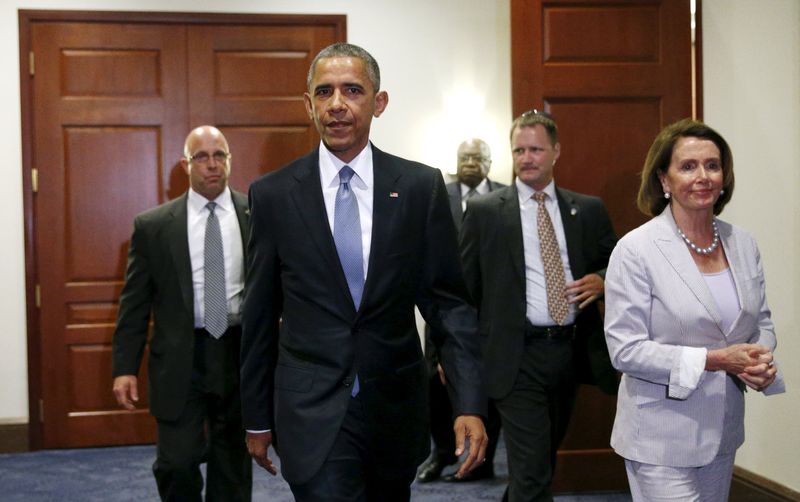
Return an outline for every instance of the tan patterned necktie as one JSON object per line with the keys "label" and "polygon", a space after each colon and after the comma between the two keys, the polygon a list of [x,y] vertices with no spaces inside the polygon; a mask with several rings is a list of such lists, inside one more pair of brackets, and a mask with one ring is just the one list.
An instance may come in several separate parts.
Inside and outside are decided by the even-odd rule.
{"label": "tan patterned necktie", "polygon": [[538,203],[537,216],[538,233],[540,242],[540,250],[544,268],[546,282],[547,302],[550,315],[558,325],[563,325],[569,313],[569,307],[564,295],[565,285],[565,276],[564,269],[557,240],[552,222],[544,203],[546,194],[542,192],[538,192],[533,195],[533,199]]}

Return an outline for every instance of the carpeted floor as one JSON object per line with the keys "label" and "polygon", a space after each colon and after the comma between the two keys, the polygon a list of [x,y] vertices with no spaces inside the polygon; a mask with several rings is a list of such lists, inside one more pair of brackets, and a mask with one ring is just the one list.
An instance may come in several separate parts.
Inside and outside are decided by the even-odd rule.
{"label": "carpeted floor", "polygon": [[[0,500],[7,502],[15,501],[34,502],[54,501],[79,502],[110,502],[159,500],[151,469],[155,454],[154,446],[124,447],[59,450],[48,450],[26,453],[0,455]],[[463,501],[499,501],[505,488],[507,472],[504,451],[498,451],[496,466],[497,477],[490,481],[459,484],[437,482],[412,486],[412,500],[428,502]],[[273,477],[254,465],[253,501],[288,502],[293,500],[288,485],[280,476]],[[626,494],[597,494],[593,495],[561,495],[556,497],[557,502],[630,502],[630,496]]]}

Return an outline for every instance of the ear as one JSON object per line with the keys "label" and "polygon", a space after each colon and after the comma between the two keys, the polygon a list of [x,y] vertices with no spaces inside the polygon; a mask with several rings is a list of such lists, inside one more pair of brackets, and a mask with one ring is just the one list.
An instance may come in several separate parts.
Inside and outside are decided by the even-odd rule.
{"label": "ear", "polygon": [[188,159],[184,158],[181,158],[180,163],[181,167],[188,176],[190,174],[190,170],[189,163]]}
{"label": "ear", "polygon": [[668,183],[666,179],[666,175],[662,172],[658,172],[657,174],[660,182],[662,186],[662,191],[666,193],[666,192],[670,192]]}
{"label": "ear", "polygon": [[559,159],[560,155],[560,143],[557,142],[554,146],[554,164]]}
{"label": "ear", "polygon": [[385,110],[388,104],[389,100],[388,93],[385,91],[381,91],[376,94],[375,99],[375,109],[373,114],[376,118],[380,116]]}
{"label": "ear", "polygon": [[312,121],[314,120],[312,99],[309,93],[307,91],[303,96],[305,108],[308,116]]}

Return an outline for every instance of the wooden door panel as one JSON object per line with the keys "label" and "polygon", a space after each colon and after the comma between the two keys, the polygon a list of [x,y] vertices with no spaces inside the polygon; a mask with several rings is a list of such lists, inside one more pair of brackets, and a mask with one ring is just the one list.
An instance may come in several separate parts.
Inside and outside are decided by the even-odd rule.
{"label": "wooden door panel", "polygon": [[304,126],[236,127],[229,126],[223,127],[222,131],[228,140],[230,148],[233,154],[231,172],[229,182],[234,189],[246,193],[250,184],[255,178],[264,173],[275,170],[301,155],[309,150],[308,141],[311,125]]}
{"label": "wooden door panel", "polygon": [[152,442],[155,438],[155,422],[147,411],[147,353],[139,374],[140,408],[133,413],[118,409],[111,393],[111,347],[134,215],[184,193],[189,183],[180,165],[184,139],[192,127],[203,124],[216,124],[228,135],[235,161],[230,184],[243,192],[257,175],[274,169],[309,150],[317,141],[301,103],[306,71],[313,55],[325,45],[345,39],[345,16],[297,16],[97,12],[20,11],[20,48],[33,58],[21,58],[23,109],[23,162],[27,180],[35,166],[39,173],[38,193],[26,194],[26,249],[29,299],[41,298],[40,307],[28,310],[30,368],[31,434],[33,447],[70,447]]}
{"label": "wooden door panel", "polygon": [[188,31],[191,81],[190,94],[190,116],[193,124],[215,123],[225,134],[236,161],[232,166],[231,183],[235,189],[246,192],[251,182],[260,175],[277,168],[309,151],[318,141],[316,131],[310,127],[302,97],[306,89],[306,75],[312,59],[321,49],[337,40],[338,31],[330,26],[285,27],[281,26],[223,26],[219,27],[190,27]]}
{"label": "wooden door panel", "polygon": [[[557,182],[561,185],[582,193],[600,196],[605,201],[616,230],[620,236],[644,222],[647,218],[635,208],[635,195],[638,191],[639,181],[637,171],[641,169],[647,152],[662,119],[661,100],[657,98],[626,98],[603,99],[589,98],[569,100],[556,98],[546,101],[546,106],[559,122],[559,132],[562,150],[556,169]],[[629,170],[620,170],[619,165],[626,166]]]}
{"label": "wooden door panel", "polygon": [[122,415],[110,395],[110,346],[117,300],[124,277],[128,241],[134,215],[166,200],[164,166],[172,163],[171,155],[181,152],[186,120],[186,107],[175,106],[185,88],[185,30],[161,26],[131,25],[113,28],[89,23],[43,23],[32,28],[32,47],[38,63],[34,80],[34,146],[41,183],[35,202],[37,209],[36,237],[42,300],[41,315],[42,356],[44,360],[42,397],[44,413],[43,446],[56,447],[153,442],[156,427],[145,412],[124,417],[125,429],[110,426]]}
{"label": "wooden door panel", "polygon": [[[608,207],[616,232],[621,236],[646,220],[634,207],[640,172],[648,148],[658,131],[666,124],[692,114],[692,68],[689,0],[511,0],[512,41],[512,100],[515,115],[532,108],[548,110],[558,121],[562,154],[555,169],[556,184],[566,188],[601,196]],[[554,489],[563,492],[624,489],[627,485],[623,463],[608,445],[615,411],[615,399],[601,394],[596,388],[582,385],[568,434],[559,452]]]}

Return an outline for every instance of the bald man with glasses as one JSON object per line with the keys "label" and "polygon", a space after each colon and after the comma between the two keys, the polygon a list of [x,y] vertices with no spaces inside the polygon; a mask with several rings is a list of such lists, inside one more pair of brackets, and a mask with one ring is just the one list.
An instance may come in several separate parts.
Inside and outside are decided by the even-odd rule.
{"label": "bald man with glasses", "polygon": [[207,463],[206,500],[251,501],[252,463],[245,444],[239,387],[240,309],[244,277],[244,238],[249,216],[246,196],[230,189],[227,182],[231,166],[231,156],[225,136],[213,126],[200,126],[188,135],[181,164],[188,176],[190,189],[178,198],[142,213],[135,218],[129,253],[125,285],[121,294],[117,325],[113,340],[113,391],[120,407],[134,411],[139,401],[138,376],[152,315],[153,324],[148,365],[150,413],[157,419],[158,433],[157,456],[153,469],[161,499],[165,501],[201,501],[203,486],[200,464]]}

